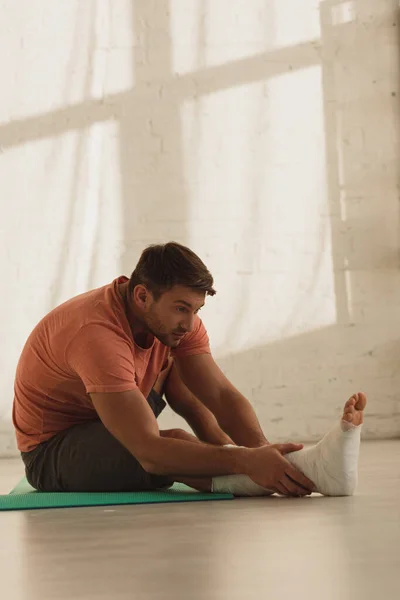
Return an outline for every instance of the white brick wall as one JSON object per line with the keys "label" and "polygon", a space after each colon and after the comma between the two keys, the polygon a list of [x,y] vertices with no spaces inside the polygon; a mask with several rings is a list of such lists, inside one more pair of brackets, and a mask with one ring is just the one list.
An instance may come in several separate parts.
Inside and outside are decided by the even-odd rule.
{"label": "white brick wall", "polygon": [[[1,260],[3,283],[1,310],[0,454],[10,451],[12,385],[16,361],[28,333],[43,314],[66,298],[131,271],[145,244],[172,239],[188,244],[204,258],[215,276],[218,293],[203,312],[216,358],[231,379],[251,399],[270,439],[310,440],[320,438],[350,393],[362,388],[371,396],[365,434],[374,438],[400,435],[398,300],[400,289],[398,245],[398,31],[397,0],[316,1],[272,0],[135,0],[49,2],[50,0],[1,1],[0,48],[2,91],[0,96]],[[179,420],[166,415],[161,426],[175,425]]]}

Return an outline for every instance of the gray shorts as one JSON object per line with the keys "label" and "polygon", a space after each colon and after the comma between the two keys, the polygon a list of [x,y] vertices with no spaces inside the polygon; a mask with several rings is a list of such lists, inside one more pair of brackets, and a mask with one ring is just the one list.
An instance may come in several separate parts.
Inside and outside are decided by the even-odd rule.
{"label": "gray shorts", "polygon": [[[49,440],[40,444],[33,451],[21,453],[28,482],[37,490],[49,492],[98,492],[141,491],[168,487],[174,482],[170,477],[148,474],[130,452],[114,437],[110,434],[101,421],[97,419],[67,429],[57,434]],[[167,403],[152,389],[147,399],[156,417],[162,412]]]}

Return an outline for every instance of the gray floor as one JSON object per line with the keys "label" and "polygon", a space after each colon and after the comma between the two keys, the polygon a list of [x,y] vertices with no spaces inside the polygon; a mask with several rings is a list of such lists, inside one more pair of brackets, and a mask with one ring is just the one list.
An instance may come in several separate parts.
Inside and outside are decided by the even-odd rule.
{"label": "gray floor", "polygon": [[[195,600],[252,599],[363,600],[400,597],[400,441],[363,443],[360,464],[360,481],[357,495],[351,498],[324,498],[317,495],[302,499],[270,498],[183,504],[41,510],[0,514],[0,597],[6,600],[135,599],[191,599]],[[18,479],[22,469],[19,461],[0,461],[0,492],[6,493]]]}

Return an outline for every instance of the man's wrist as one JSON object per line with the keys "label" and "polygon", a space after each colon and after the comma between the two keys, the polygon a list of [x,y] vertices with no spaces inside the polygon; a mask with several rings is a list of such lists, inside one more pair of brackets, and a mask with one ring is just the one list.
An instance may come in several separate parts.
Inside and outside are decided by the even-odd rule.
{"label": "man's wrist", "polygon": [[254,452],[254,449],[244,447],[240,446],[235,446],[227,445],[226,448],[232,452],[232,457],[233,461],[232,466],[232,474],[247,474],[250,465],[252,461],[252,457]]}
{"label": "man's wrist", "polygon": [[254,449],[259,448],[270,445],[270,442],[264,438],[265,439],[262,439],[254,441],[253,440],[251,444],[247,444],[241,446],[243,447],[252,448]]}

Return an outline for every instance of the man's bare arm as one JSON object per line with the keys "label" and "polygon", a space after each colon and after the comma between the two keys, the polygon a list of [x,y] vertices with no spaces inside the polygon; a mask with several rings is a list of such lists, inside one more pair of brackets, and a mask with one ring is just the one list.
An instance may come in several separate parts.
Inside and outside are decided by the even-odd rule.
{"label": "man's bare arm", "polygon": [[215,416],[201,401],[196,398],[183,382],[178,372],[176,365],[173,363],[165,384],[164,391],[166,399],[170,407],[178,414],[183,417],[200,440],[206,443],[218,445],[233,444],[233,440],[221,429]]}
{"label": "man's bare arm", "polygon": [[254,410],[249,401],[232,385],[219,368],[210,354],[201,354],[175,359],[178,370],[183,381],[196,397],[203,402],[208,409],[215,415],[220,426],[237,444],[249,447],[259,447],[269,443],[263,433]]}
{"label": "man's bare arm", "polygon": [[202,476],[211,476],[240,473],[246,472],[246,464],[248,451],[244,449],[216,447],[205,444],[195,444],[185,441],[161,437],[156,419],[145,398],[139,390],[111,393],[92,393],[91,397],[95,408],[105,426],[135,457],[147,472],[161,475]]}

